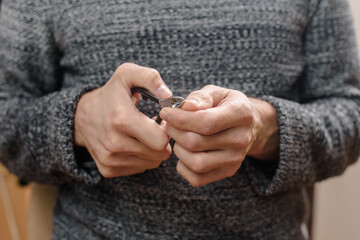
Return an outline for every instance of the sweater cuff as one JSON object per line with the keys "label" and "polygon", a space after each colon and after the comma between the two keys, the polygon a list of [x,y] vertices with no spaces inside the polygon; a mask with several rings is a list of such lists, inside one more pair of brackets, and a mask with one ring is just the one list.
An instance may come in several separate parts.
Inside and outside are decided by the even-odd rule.
{"label": "sweater cuff", "polygon": [[279,159],[268,166],[266,166],[258,160],[247,158],[243,163],[253,188],[259,195],[272,195],[293,188],[302,187],[300,186],[309,181],[310,175],[308,173],[311,168],[310,153],[309,138],[312,124],[312,120],[308,113],[303,113],[300,104],[283,99],[270,96],[265,96],[260,99],[268,102],[273,105],[276,110],[279,127],[280,140],[279,145]]}
{"label": "sweater cuff", "polygon": [[93,166],[88,162],[94,162],[89,154],[84,154],[84,151],[79,151],[79,148],[74,145],[74,118],[77,104],[82,95],[98,87],[94,85],[86,85],[69,89],[65,89],[59,92],[59,96],[57,96],[57,103],[52,114],[54,115],[48,118],[55,120],[50,126],[47,136],[54,140],[52,141],[47,141],[52,145],[48,148],[53,150],[53,154],[51,154],[54,161],[56,172],[60,173],[59,178],[70,178],[69,181],[80,181],[86,184],[96,184],[101,180],[101,176],[97,169],[88,166]]}

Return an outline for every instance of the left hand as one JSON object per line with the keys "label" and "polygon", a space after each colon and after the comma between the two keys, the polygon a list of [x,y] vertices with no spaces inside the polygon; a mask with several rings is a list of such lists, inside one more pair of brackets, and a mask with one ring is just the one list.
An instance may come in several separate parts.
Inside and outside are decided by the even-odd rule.
{"label": "left hand", "polygon": [[209,85],[198,91],[193,92],[189,95],[181,109],[164,108],[160,113],[161,118],[166,121],[166,129],[168,133],[176,142],[173,150],[179,159],[177,166],[177,170],[192,186],[200,186],[226,178],[234,175],[240,167],[246,155],[250,155],[263,160],[271,160],[277,158],[279,142],[278,126],[277,122],[275,109],[268,103],[261,100],[248,98],[247,96],[239,91],[227,89],[215,86]]}

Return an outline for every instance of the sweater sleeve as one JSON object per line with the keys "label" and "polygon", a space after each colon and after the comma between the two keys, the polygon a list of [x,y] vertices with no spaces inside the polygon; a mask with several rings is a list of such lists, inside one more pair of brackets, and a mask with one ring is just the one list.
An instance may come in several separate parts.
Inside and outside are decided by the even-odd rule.
{"label": "sweater sleeve", "polygon": [[62,69],[58,66],[61,55],[57,48],[51,31],[50,10],[43,6],[36,6],[30,1],[11,0],[2,2],[0,17],[0,147],[0,160],[9,170],[25,180],[56,184],[60,184],[66,181],[82,181],[89,184],[98,182],[101,178],[97,171],[81,167],[81,163],[75,157],[73,138],[73,122],[76,105],[82,94],[94,88],[96,86],[80,86],[69,89],[62,89]]}
{"label": "sweater sleeve", "polygon": [[302,75],[299,79],[299,93],[301,97],[300,103],[272,96],[261,97],[272,104],[277,112],[280,135],[280,154],[274,171],[270,174],[259,167],[259,161],[250,158],[244,162],[249,178],[254,190],[261,195],[272,195],[283,191],[301,187],[343,173],[347,166],[353,163],[358,159],[360,150],[360,109],[359,68],[355,37],[351,15],[348,4],[346,0],[320,0],[315,6],[314,14],[310,15],[304,38],[303,50],[304,70]]}

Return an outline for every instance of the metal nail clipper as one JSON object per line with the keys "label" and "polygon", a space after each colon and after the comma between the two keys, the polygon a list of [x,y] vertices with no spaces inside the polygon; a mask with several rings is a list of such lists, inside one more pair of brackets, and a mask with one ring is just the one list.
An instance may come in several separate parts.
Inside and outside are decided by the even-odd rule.
{"label": "metal nail clipper", "polygon": [[[143,100],[147,100],[148,99],[160,105],[162,107],[160,108],[168,107],[175,108],[179,108],[183,105],[185,98],[177,96],[165,99],[161,99],[157,97],[150,93],[147,89],[140,87],[135,87],[130,91],[133,93],[140,93]],[[162,120],[158,113],[158,115],[155,121],[159,124],[161,124]]]}

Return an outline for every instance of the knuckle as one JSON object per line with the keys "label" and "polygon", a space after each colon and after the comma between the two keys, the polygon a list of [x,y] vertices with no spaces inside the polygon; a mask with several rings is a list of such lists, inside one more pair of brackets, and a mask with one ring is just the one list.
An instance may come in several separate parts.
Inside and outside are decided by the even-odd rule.
{"label": "knuckle", "polygon": [[162,161],[153,161],[153,163],[147,168],[149,169],[153,169],[157,168],[161,165]]}
{"label": "knuckle", "polygon": [[159,130],[160,131],[156,132],[156,136],[154,136],[154,140],[156,144],[155,149],[155,150],[160,151],[164,151],[166,148],[169,142],[169,136],[166,131],[165,129],[161,129],[159,126]]}
{"label": "knuckle", "polygon": [[232,169],[233,170],[236,172],[240,167],[244,158],[244,154],[241,152],[242,153],[238,153],[240,152],[233,154],[233,156],[230,156],[228,162],[230,164],[229,171]]}
{"label": "knuckle", "polygon": [[250,142],[250,138],[249,135],[244,134],[246,135],[241,135],[233,139],[233,144],[231,144],[235,147],[234,148],[238,150],[239,149],[244,149],[244,148],[246,149]]}
{"label": "knuckle", "polygon": [[111,168],[113,164],[111,160],[108,159],[110,158],[105,158],[101,160],[101,164],[105,167],[103,168]]}
{"label": "knuckle", "polygon": [[246,115],[242,121],[242,122],[246,124],[251,125],[254,123],[254,118],[253,114],[250,113]]}
{"label": "knuckle", "polygon": [[206,135],[210,135],[214,133],[215,133],[216,129],[216,125],[214,121],[213,121],[210,116],[207,120],[206,117],[204,117],[202,123],[202,130],[201,134]]}
{"label": "knuckle", "polygon": [[230,110],[231,108],[234,113],[238,113],[234,116],[236,116],[238,121],[241,120],[244,112],[243,111],[243,104],[239,101],[229,101],[228,103],[228,107]]}
{"label": "knuckle", "polygon": [[184,139],[185,141],[185,148],[191,151],[195,151],[199,149],[201,146],[201,142],[198,137],[196,133],[190,132],[186,132],[185,135]]}
{"label": "knuckle", "polygon": [[196,99],[196,100],[200,102],[200,107],[203,109],[211,108],[213,104],[213,102],[212,98],[209,94],[208,91],[205,91],[204,88],[201,90],[197,90],[190,94],[188,98]]}
{"label": "knuckle", "polygon": [[243,142],[241,140],[237,139],[233,139],[233,143],[232,141],[231,146],[235,148],[236,149],[242,149],[244,146]]}
{"label": "knuckle", "polygon": [[242,155],[240,156],[238,156],[231,161],[232,170],[233,168],[235,172],[240,168],[243,158]]}
{"label": "knuckle", "polygon": [[100,161],[102,165],[103,166],[108,170],[113,167],[116,166],[116,162],[114,162],[110,155],[104,155],[106,156],[102,156],[102,159],[101,157]]}
{"label": "knuckle", "polygon": [[116,134],[112,134],[105,139],[103,144],[105,149],[110,152],[112,153],[117,152],[121,153],[128,152],[127,146],[120,141],[119,140],[117,136],[113,136]]}
{"label": "knuckle", "polygon": [[128,62],[124,62],[126,63],[122,63],[121,66],[120,64],[116,70],[117,73],[124,71],[126,71],[132,67],[133,67],[134,64]]}
{"label": "knuckle", "polygon": [[226,168],[225,175],[226,178],[234,176],[237,171],[237,169],[233,168],[228,168],[227,170]]}
{"label": "knuckle", "polygon": [[162,152],[166,151],[166,148],[168,144],[169,138],[168,139],[167,135],[163,135],[158,138],[156,143],[154,144],[153,148],[155,151]]}
{"label": "knuckle", "polygon": [[251,145],[253,140],[254,140],[254,133],[252,129],[247,130],[249,131],[244,132],[240,135],[238,135],[236,142],[235,147],[237,150],[242,149],[246,149]]}
{"label": "knuckle", "polygon": [[108,137],[103,141],[103,145],[106,150],[110,152],[116,152],[116,147],[113,141],[113,140]]}
{"label": "knuckle", "polygon": [[253,110],[249,102],[246,103],[242,104],[241,103],[239,112],[243,113],[240,115],[242,116],[240,120],[241,120],[242,124],[246,124],[251,125],[253,124],[254,120]]}
{"label": "knuckle", "polygon": [[147,81],[151,82],[155,82],[161,79],[160,74],[156,69],[149,69],[149,73],[147,77]]}
{"label": "knuckle", "polygon": [[201,178],[197,176],[193,176],[195,177],[192,177],[189,181],[190,184],[194,187],[199,187],[203,185]]}
{"label": "knuckle", "polygon": [[196,155],[198,156],[193,158],[195,159],[193,159],[191,169],[196,173],[203,173],[206,169],[206,159],[202,157],[202,153],[201,155],[200,153]]}
{"label": "knuckle", "polygon": [[171,152],[169,151],[163,151],[162,154],[159,159],[161,160],[160,164],[163,160],[164,161],[170,158],[171,154]]}
{"label": "knuckle", "polygon": [[127,118],[126,115],[122,108],[115,108],[113,112],[110,117],[110,124],[113,128],[114,127],[121,129],[125,129],[131,124],[131,120],[128,116]]}
{"label": "knuckle", "polygon": [[162,162],[167,160],[167,158],[168,160],[171,154],[171,151],[163,150],[165,151],[161,151],[154,153],[156,154],[151,154],[148,159],[152,162],[155,167],[155,165],[157,166],[161,164]]}
{"label": "knuckle", "polygon": [[111,168],[106,167],[103,167],[99,168],[100,173],[103,177],[108,178],[110,178],[117,177],[117,176]]}
{"label": "knuckle", "polygon": [[246,147],[251,143],[252,135],[250,131],[249,130],[248,134],[246,134],[243,140],[243,146]]}
{"label": "knuckle", "polygon": [[252,129],[248,129],[241,127],[236,127],[234,130],[234,132],[230,141],[230,143],[234,148],[236,150],[242,149],[246,149],[249,145],[251,142],[253,138],[253,133]]}

